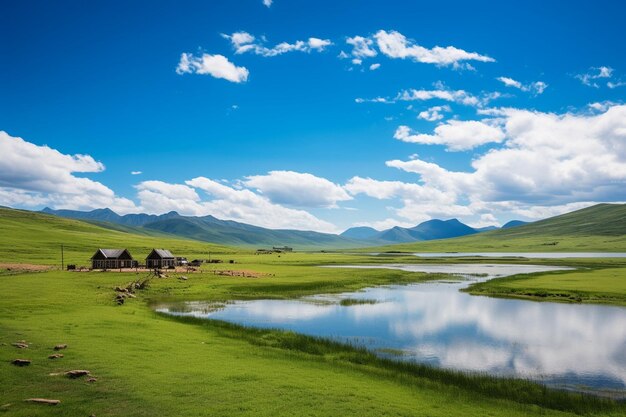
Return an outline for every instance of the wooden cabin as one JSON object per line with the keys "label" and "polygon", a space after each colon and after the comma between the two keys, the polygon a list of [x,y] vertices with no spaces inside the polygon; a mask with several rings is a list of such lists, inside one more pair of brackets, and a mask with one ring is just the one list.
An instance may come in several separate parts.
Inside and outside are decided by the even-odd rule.
{"label": "wooden cabin", "polygon": [[146,267],[151,269],[154,268],[167,268],[176,266],[176,259],[170,251],[165,249],[153,249],[150,253],[146,258]]}
{"label": "wooden cabin", "polygon": [[134,267],[136,263],[130,253],[127,249],[103,249],[99,248],[91,258],[92,264],[92,269],[108,269],[129,268]]}

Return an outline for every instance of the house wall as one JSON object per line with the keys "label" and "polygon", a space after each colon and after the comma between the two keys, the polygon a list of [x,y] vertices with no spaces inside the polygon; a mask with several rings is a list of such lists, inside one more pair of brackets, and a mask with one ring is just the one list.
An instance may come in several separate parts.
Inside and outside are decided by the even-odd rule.
{"label": "house wall", "polygon": [[112,269],[125,268],[129,268],[133,267],[133,261],[129,259],[92,259],[92,269]]}

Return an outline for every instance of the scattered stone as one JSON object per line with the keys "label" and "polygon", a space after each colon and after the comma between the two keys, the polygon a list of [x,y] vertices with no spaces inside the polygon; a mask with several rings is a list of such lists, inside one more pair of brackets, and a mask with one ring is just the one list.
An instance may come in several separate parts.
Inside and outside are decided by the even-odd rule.
{"label": "scattered stone", "polygon": [[12,405],[12,403],[8,403],[4,404],[0,406],[0,410],[5,411],[9,409]]}
{"label": "scattered stone", "polygon": [[116,286],[114,290],[117,292],[128,292],[128,289],[123,287]]}
{"label": "scattered stone", "polygon": [[54,347],[54,350],[62,350],[67,348],[68,347],[67,344],[59,344]]}
{"label": "scattered stone", "polygon": [[16,366],[21,366],[19,367],[27,366],[31,364],[31,360],[25,359],[16,359],[11,362],[11,363]]}
{"label": "scattered stone", "polygon": [[19,342],[12,343],[12,346],[16,347],[20,349],[24,349],[29,347],[30,346],[26,343],[21,341]]}
{"label": "scattered stone", "polygon": [[64,356],[63,354],[57,353],[58,354],[53,354],[48,356],[49,359],[56,359],[63,358]]}
{"label": "scattered stone", "polygon": [[129,298],[136,298],[136,295],[132,294],[133,293],[128,293],[127,296]]}
{"label": "scattered stone", "polygon": [[54,399],[34,398],[30,398],[23,401],[29,402],[42,404],[53,405],[57,405],[61,403],[61,401],[59,400]]}
{"label": "scattered stone", "polygon": [[86,382],[91,383],[93,383],[97,381],[97,378],[93,377],[91,377],[87,379]]}
{"label": "scattered stone", "polygon": [[182,276],[178,277],[179,280],[183,280],[184,281],[188,280],[188,277],[186,276]]}
{"label": "scattered stone", "polygon": [[90,371],[86,370],[73,370],[65,372],[65,375],[70,378],[73,379],[79,378],[90,374]]}

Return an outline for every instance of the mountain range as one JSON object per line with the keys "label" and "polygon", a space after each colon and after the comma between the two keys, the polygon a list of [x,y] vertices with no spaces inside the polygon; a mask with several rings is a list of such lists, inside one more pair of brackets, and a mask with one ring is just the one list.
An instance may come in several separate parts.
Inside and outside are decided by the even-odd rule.
{"label": "mountain range", "polygon": [[[411,228],[395,227],[381,231],[368,227],[353,227],[339,235],[309,231],[293,230],[278,230],[265,228],[228,220],[221,220],[211,216],[183,216],[174,211],[160,215],[146,214],[134,214],[120,215],[107,208],[89,211],[55,210],[46,207],[41,212],[61,217],[83,220],[110,229],[154,236],[162,235],[183,237],[201,241],[227,245],[264,247],[288,245],[299,249],[320,248],[347,248],[443,239],[475,234],[493,228],[475,229],[455,219],[445,220],[432,219]],[[503,228],[518,226],[525,223],[520,221],[506,223]]]}

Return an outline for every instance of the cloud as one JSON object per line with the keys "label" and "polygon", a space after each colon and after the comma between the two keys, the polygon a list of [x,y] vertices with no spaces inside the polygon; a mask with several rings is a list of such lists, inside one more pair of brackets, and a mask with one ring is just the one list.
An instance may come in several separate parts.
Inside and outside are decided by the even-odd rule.
{"label": "cloud", "polygon": [[181,75],[187,73],[193,73],[203,75],[210,75],[216,78],[224,79],[232,82],[239,83],[246,82],[250,72],[244,67],[239,67],[230,62],[227,58],[222,55],[211,55],[205,53],[197,57],[189,53],[182,53],[176,72]]}
{"label": "cloud", "polygon": [[[304,230],[313,230],[325,232],[337,232],[335,226],[314,216],[306,211],[288,208],[271,202],[266,196],[260,195],[248,189],[237,189],[205,177],[197,177],[180,184],[172,184],[160,181],[145,181],[137,185],[139,199],[145,211],[151,213],[162,213],[174,210],[184,215],[200,216],[211,215],[221,219],[238,221],[262,227]],[[202,191],[204,195],[200,197],[198,190]]]}
{"label": "cloud", "polygon": [[359,227],[364,226],[373,228],[378,231],[382,231],[395,227],[409,228],[417,225],[413,222],[408,222],[393,218],[388,218],[383,220],[370,222],[358,222],[353,224],[352,227]]}
{"label": "cloud", "polygon": [[600,114],[554,114],[515,109],[504,109],[500,128],[505,136],[503,146],[491,149],[476,158],[472,163],[472,172],[458,172],[450,171],[436,164],[417,159],[406,161],[388,161],[386,165],[418,174],[424,185],[440,189],[456,195],[459,201],[470,200],[470,205],[482,209],[487,205],[497,203],[501,208],[528,216],[539,207],[562,206],[599,201],[617,202],[626,200],[626,106],[616,104]]}
{"label": "cloud", "polygon": [[423,134],[415,133],[407,126],[399,126],[394,134],[394,138],[405,142],[432,145],[445,145],[448,151],[459,151],[468,150],[489,143],[501,143],[505,136],[501,129],[496,126],[492,126],[481,121],[467,121],[449,120],[449,121],[436,127],[433,134]]}
{"label": "cloud", "polygon": [[329,46],[333,43],[327,39],[323,39],[312,37],[305,41],[299,40],[293,43],[282,42],[270,48],[266,47],[261,43],[252,35],[246,32],[236,32],[230,35],[226,34],[221,34],[224,38],[230,40],[236,54],[251,53],[265,57],[271,57],[281,55],[293,51],[297,51],[309,53],[313,51],[320,52],[324,51]]}
{"label": "cloud", "polygon": [[607,82],[607,87],[609,87],[611,89],[617,88],[619,87],[626,86],[626,81],[610,82],[611,81]]}
{"label": "cloud", "polygon": [[[350,179],[343,188],[355,196],[361,194],[380,200],[399,199],[402,207],[390,209],[393,213],[403,218],[411,221],[414,225],[419,222],[427,220],[433,217],[445,217],[467,215],[472,214],[468,208],[455,203],[456,195],[453,191],[440,189],[431,186],[397,181],[382,181],[370,178],[356,177]],[[385,221],[388,225],[395,221],[397,225],[406,224],[406,220],[389,219]],[[380,228],[383,224],[376,224]]]}
{"label": "cloud", "polygon": [[270,8],[273,2],[273,0],[263,0],[262,2],[264,6],[267,6],[265,7]]}
{"label": "cloud", "polygon": [[394,98],[386,97],[377,97],[372,99],[362,98],[354,99],[358,103],[389,103],[418,101],[441,100],[478,108],[485,106],[494,100],[499,98],[503,95],[498,92],[483,93],[479,96],[474,95],[464,90],[453,90],[446,87],[441,81],[434,83],[434,89],[410,89],[402,90],[396,94]]}
{"label": "cloud", "polygon": [[447,66],[457,64],[463,61],[496,62],[493,58],[473,52],[467,52],[463,50],[452,46],[444,47],[435,46],[434,48],[429,49],[416,44],[409,40],[402,34],[396,31],[388,31],[380,30],[374,36],[380,52],[390,58],[405,59],[410,59],[416,62]]}
{"label": "cloud", "polygon": [[372,49],[372,44],[374,43],[372,39],[360,36],[356,36],[347,38],[346,43],[352,46],[353,48],[351,53],[353,57],[362,58],[369,58],[374,57],[378,54],[376,50]]}
{"label": "cloud", "polygon": [[90,156],[80,154],[72,155],[64,154],[47,146],[41,146],[28,142],[21,138],[12,136],[0,130],[0,201],[2,205],[30,207],[41,205],[51,205],[57,208],[80,209],[89,209],[101,207],[111,207],[121,212],[136,211],[133,201],[116,196],[112,190],[101,183],[87,178],[74,176],[75,173],[98,173],[104,171],[105,165]]}
{"label": "cloud", "polygon": [[205,177],[198,177],[185,182],[190,186],[204,191],[215,199],[202,204],[214,216],[221,218],[236,220],[264,227],[304,230],[313,230],[327,232],[337,232],[336,227],[330,223],[319,219],[306,211],[288,208],[273,203],[267,198],[257,194],[247,189],[238,190],[214,181]]}
{"label": "cloud", "polygon": [[303,207],[336,207],[338,202],[351,200],[352,198],[342,187],[324,178],[317,177],[308,173],[302,173],[290,171],[272,171],[265,175],[248,176],[244,182],[247,187],[254,188],[270,199],[274,203]]}
{"label": "cloud", "polygon": [[[580,80],[582,84],[590,87],[599,88],[600,86],[596,80],[603,79],[608,79],[612,77],[614,72],[613,68],[605,66],[600,67],[590,67],[588,71],[585,73],[575,75],[574,77]],[[608,86],[612,89],[614,87]],[[610,82],[606,85],[613,83]]]}
{"label": "cloud", "polygon": [[395,100],[391,100],[387,98],[383,97],[376,97],[371,99],[357,98],[355,100],[356,103],[380,103],[391,104],[395,103]]}
{"label": "cloud", "polygon": [[605,112],[611,107],[617,105],[617,103],[607,100],[606,101],[590,103],[587,105],[591,110],[599,112]]}
{"label": "cloud", "polygon": [[444,89],[442,84],[439,89],[434,90],[414,89],[403,90],[398,93],[395,99],[398,101],[424,101],[436,99],[452,102],[469,106],[481,106],[485,101],[463,90],[452,90],[445,88]]}
{"label": "cloud", "polygon": [[376,69],[380,68],[381,64],[379,63],[374,63],[369,66],[369,68],[371,71],[378,70]]}
{"label": "cloud", "polygon": [[528,84],[523,84],[518,81],[508,77],[498,77],[496,79],[504,84],[505,86],[520,89],[521,91],[534,93],[532,94],[536,95],[540,95],[546,90],[548,86],[545,82],[541,81],[532,82]]}
{"label": "cloud", "polygon": [[468,61],[495,62],[493,58],[473,52],[469,52],[452,46],[444,47],[435,46],[431,49],[421,46],[408,39],[402,34],[396,31],[380,30],[373,35],[365,37],[361,36],[348,37],[345,42],[353,48],[349,55],[343,51],[339,54],[339,58],[344,59],[350,57],[361,61],[378,56],[380,54],[392,59],[409,59],[415,62],[425,63],[440,66],[451,66],[456,69],[476,70]]}
{"label": "cloud", "polygon": [[130,171],[131,175],[141,175],[142,173],[142,171],[131,171],[131,173]]}
{"label": "cloud", "polygon": [[443,112],[450,112],[451,110],[450,105],[445,105],[441,106],[435,106],[431,107],[424,111],[422,111],[418,114],[417,118],[433,122],[438,121],[444,118]]}

